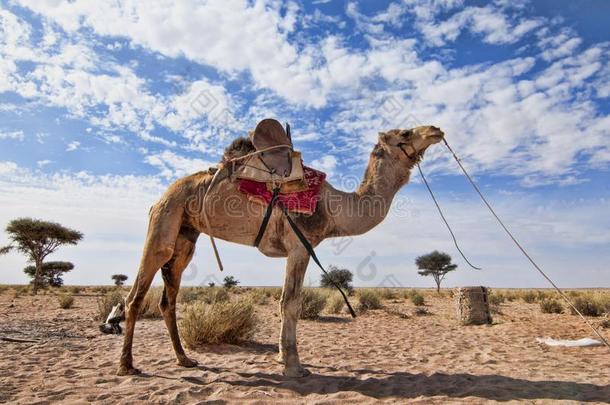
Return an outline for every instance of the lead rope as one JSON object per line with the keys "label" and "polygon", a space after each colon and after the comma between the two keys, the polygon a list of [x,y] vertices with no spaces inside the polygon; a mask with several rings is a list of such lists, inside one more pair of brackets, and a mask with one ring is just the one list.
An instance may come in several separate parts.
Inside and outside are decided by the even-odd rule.
{"label": "lead rope", "polygon": [[431,196],[442,219],[450,233],[456,248],[462,257],[466,262],[469,266],[476,270],[483,270],[480,268],[475,266],[468,260],[463,252],[460,248],[458,244],[457,240],[450,226],[443,213],[439,204],[436,199],[434,194],[428,183],[420,166],[419,163],[416,163],[419,173]]}
{"label": "lead rope", "polygon": [[538,265],[518,241],[499,217],[494,210],[472,178],[466,170],[457,156],[446,140],[443,138],[444,143],[468,180],[497,221],[518,248],[534,267],[553,287],[565,301],[580,317],[610,350],[610,344],[600,333],[584,316],[574,305],[564,292],[554,283]]}

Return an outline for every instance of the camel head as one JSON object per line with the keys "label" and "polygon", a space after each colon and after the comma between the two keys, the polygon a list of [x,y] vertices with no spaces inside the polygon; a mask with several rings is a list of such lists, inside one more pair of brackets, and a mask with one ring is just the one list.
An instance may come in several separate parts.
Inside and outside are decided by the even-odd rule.
{"label": "camel head", "polygon": [[444,134],[439,128],[432,126],[420,126],[410,129],[394,129],[379,134],[379,145],[393,157],[400,160],[407,159],[414,162],[420,160],[428,147],[439,142],[443,139]]}

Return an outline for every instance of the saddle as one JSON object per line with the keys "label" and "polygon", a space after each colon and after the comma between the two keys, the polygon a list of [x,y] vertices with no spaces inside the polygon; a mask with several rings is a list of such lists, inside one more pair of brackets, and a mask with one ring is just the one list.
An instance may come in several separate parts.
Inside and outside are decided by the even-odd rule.
{"label": "saddle", "polygon": [[[265,151],[258,154],[263,163],[270,173],[282,177],[287,177],[291,174],[292,168],[292,154],[293,146],[289,134],[290,128],[287,124],[287,131],[285,131],[281,124],[276,119],[265,119],[259,122],[251,136],[251,140],[253,145],[257,151]],[[264,150],[276,147],[268,151]]]}
{"label": "saddle", "polygon": [[307,189],[300,152],[294,151],[290,136],[290,128],[288,124],[286,132],[278,121],[273,119],[263,119],[249,136],[257,153],[247,158],[239,169],[235,171],[235,177],[244,180],[250,180],[260,183],[265,183],[270,191],[278,187],[281,193],[288,193],[301,191]]}

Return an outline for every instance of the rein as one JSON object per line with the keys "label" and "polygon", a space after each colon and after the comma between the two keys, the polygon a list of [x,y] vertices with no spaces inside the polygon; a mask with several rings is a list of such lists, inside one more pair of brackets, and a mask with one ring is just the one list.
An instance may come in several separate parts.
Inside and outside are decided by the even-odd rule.
{"label": "rein", "polygon": [[[575,306],[569,298],[552,280],[541,268],[534,260],[512,233],[497,214],[473,179],[464,167],[461,161],[445,139],[443,138],[444,143],[463,173],[493,216],[505,232],[516,246],[532,265],[550,284],[575,313],[577,313],[582,320],[606,346],[610,349],[610,344],[606,338],[602,336],[600,332],[593,326]],[[444,221],[451,233],[457,248],[457,243],[453,234],[428,184],[418,163],[416,163],[422,177]],[[399,144],[398,146],[408,158],[413,159],[402,147],[403,144]],[[464,256],[458,246],[458,250],[471,267],[473,267]]]}
{"label": "rein", "polygon": [[453,240],[454,245],[462,257],[470,267],[476,270],[482,270],[481,268],[473,265],[467,258],[461,249],[457,241],[457,239],[442,210],[430,186],[426,179],[418,161],[417,162],[417,157],[412,157],[404,148],[405,145],[411,146],[412,149],[416,152],[414,147],[412,145],[403,143],[399,143],[398,146],[405,155],[410,159],[416,162],[416,165],[421,176],[427,189],[430,194],[437,209]]}

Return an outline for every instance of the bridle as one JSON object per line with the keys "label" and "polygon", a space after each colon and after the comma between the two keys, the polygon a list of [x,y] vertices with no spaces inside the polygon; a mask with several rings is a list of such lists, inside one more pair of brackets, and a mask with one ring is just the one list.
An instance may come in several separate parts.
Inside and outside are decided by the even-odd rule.
{"label": "bridle", "polygon": [[[401,142],[396,145],[404,154],[405,156],[411,160],[417,161],[416,160],[416,159],[418,152],[414,146],[410,143]],[[410,146],[413,151],[413,156],[412,156],[405,150],[405,146]]]}

